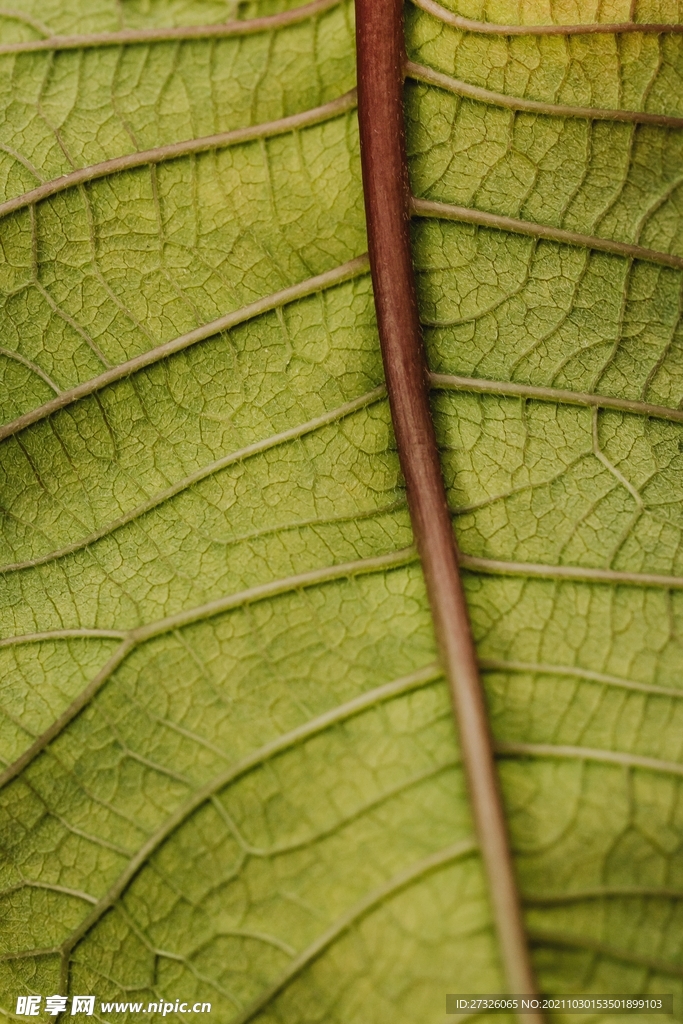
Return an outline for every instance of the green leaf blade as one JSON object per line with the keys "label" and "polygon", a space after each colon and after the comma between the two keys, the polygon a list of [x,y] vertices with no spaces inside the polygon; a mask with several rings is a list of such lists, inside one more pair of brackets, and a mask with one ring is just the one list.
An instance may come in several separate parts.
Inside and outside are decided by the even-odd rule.
{"label": "green leaf blade", "polygon": [[[2,218],[2,421],[9,422],[107,371],[288,288],[304,290],[85,394],[2,441],[1,757],[5,765],[28,758],[1,794],[3,948],[0,954],[0,1006],[10,1015],[20,993],[95,992],[101,1001],[209,1001],[221,1021],[283,1024],[441,1021],[445,991],[500,992],[502,974],[454,731],[400,477],[365,265],[306,293],[306,282],[362,256],[366,247],[355,113],[348,109],[314,125],[99,178]],[[436,384],[433,410],[495,741],[520,886],[540,984],[547,991],[680,991],[681,593],[641,576],[680,577],[680,421],[680,341],[681,270],[605,252],[442,220],[417,218],[413,252],[431,372],[487,379],[501,394]],[[333,101],[355,85],[351,8],[342,4],[306,21],[243,37],[1,56],[6,114],[0,175],[7,200],[49,178],[136,151],[273,121]],[[677,218],[680,129],[511,112],[408,81],[406,99],[412,182],[417,196],[681,255]],[[406,20],[410,57],[477,86],[535,101],[679,115],[680,36],[497,39],[452,31],[419,10]],[[124,24],[115,5],[21,8],[59,33],[176,27],[277,14],[294,4],[178,3],[127,3]],[[1,21],[3,43],[39,36],[28,21]],[[591,404],[595,396],[666,407],[654,413]],[[501,5],[459,13],[502,22],[518,16]],[[508,384],[555,390],[539,398],[508,395]],[[600,18],[625,21],[630,13],[613,4]],[[628,575],[610,583],[589,575],[606,569]],[[638,14],[654,22],[672,14],[653,9]]]}

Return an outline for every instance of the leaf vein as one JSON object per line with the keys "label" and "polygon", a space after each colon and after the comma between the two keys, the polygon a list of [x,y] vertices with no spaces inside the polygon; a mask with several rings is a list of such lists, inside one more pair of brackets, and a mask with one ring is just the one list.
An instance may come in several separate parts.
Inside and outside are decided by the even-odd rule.
{"label": "leaf vein", "polygon": [[514,382],[498,381],[445,374],[431,373],[430,378],[434,390],[448,390],[495,395],[601,409],[611,409],[632,414],[683,423],[683,410],[619,397],[572,391],[550,387],[528,385]]}
{"label": "leaf vein", "polygon": [[63,955],[67,956],[87,933],[117,900],[150,857],[176,829],[182,825],[196,810],[222,789],[270,759],[327,729],[377,705],[430,684],[441,676],[438,666],[429,665],[409,675],[380,686],[313,719],[268,743],[207,783],[179,807],[129,861],[124,870],[90,914],[67,939],[61,948]]}
{"label": "leaf vein", "polygon": [[368,271],[367,255],[361,255],[331,270],[280,290],[221,317],[112,368],[92,379],[63,392],[57,397],[31,411],[0,427],[0,440],[13,436],[27,427],[44,419],[79,400],[92,394],[115,382],[213,336],[286,304],[363,275]]}
{"label": "leaf vein", "polygon": [[460,30],[483,34],[510,36],[531,36],[550,35],[565,36],[574,35],[640,33],[655,34],[683,32],[683,25],[676,23],[641,23],[635,22],[568,24],[531,24],[527,25],[501,24],[479,21],[463,17],[447,10],[433,0],[410,0],[414,5],[446,24]]}
{"label": "leaf vein", "polygon": [[407,60],[406,73],[408,77],[416,81],[431,85],[459,96],[518,112],[526,112],[549,116],[565,117],[592,120],[603,120],[641,124],[650,124],[673,128],[683,128],[683,117],[632,110],[582,107],[525,99],[491,91],[454,78],[430,68]]}
{"label": "leaf vein", "polygon": [[[0,775],[0,789],[14,779],[42,752],[89,703],[108,681],[113,673],[139,644],[172,631],[228,611],[290,592],[338,580],[400,567],[415,561],[417,557],[415,549],[411,547],[383,555],[315,570],[250,588],[129,631],[122,642],[98,673],[65,710],[34,742],[27,750]],[[43,638],[61,636],[61,630],[53,634],[44,634]]]}
{"label": "leaf vein", "polygon": [[562,759],[598,762],[632,768],[640,768],[663,774],[683,776],[683,764],[676,762],[620,751],[606,750],[569,745],[540,744],[534,743],[500,741],[495,743],[496,752],[501,756],[513,756]]}
{"label": "leaf vein", "polygon": [[625,242],[585,234],[465,207],[413,197],[411,203],[413,215],[421,217],[451,220],[541,238],[546,240],[600,251],[619,256],[638,259],[683,270],[683,257]]}
{"label": "leaf vein", "polygon": [[385,387],[381,386],[318,417],[246,446],[215,461],[197,470],[163,491],[159,492],[124,515],[88,535],[61,548],[22,562],[8,564],[0,568],[0,573],[8,573],[45,564],[88,547],[126,525],[138,519],[159,505],[225,468],[243,462],[252,457],[291,441],[305,436],[324,426],[337,422],[381,400],[385,395]]}
{"label": "leaf vein", "polygon": [[[339,5],[343,0],[312,0],[312,2],[273,15],[206,25],[145,29],[125,29],[117,31],[66,36],[49,34],[47,38],[0,45],[0,55],[34,52],[55,52],[68,50],[167,42],[241,37],[253,34],[269,32],[314,18],[318,15]],[[46,26],[41,26],[45,32],[49,31]]]}
{"label": "leaf vein", "polygon": [[420,861],[397,875],[371,893],[342,915],[306,949],[295,959],[277,981],[265,991],[234,1019],[230,1024],[247,1024],[266,1006],[299,974],[315,960],[342,935],[383,902],[432,872],[475,853],[477,846],[475,839],[465,839]]}
{"label": "leaf vein", "polygon": [[683,577],[661,574],[632,572],[593,567],[565,565],[556,565],[498,560],[475,556],[460,554],[460,563],[464,569],[494,575],[529,577],[559,581],[565,580],[616,585],[628,585],[675,590],[683,589]]}
{"label": "leaf vein", "polygon": [[159,164],[180,158],[292,132],[304,127],[309,127],[334,118],[353,109],[356,104],[355,89],[323,105],[279,119],[199,138],[190,139],[120,156],[72,171],[59,177],[48,181],[25,193],[0,203],[0,218],[20,210],[26,208],[71,188],[125,171]]}

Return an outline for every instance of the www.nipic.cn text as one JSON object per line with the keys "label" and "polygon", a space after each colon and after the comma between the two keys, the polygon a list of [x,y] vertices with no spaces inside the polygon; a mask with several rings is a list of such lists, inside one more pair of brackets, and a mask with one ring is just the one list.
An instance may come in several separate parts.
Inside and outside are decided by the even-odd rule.
{"label": "www.nipic.cn text", "polygon": [[[82,1015],[93,1016],[97,999],[93,996],[79,996],[67,997],[56,995],[46,997],[43,1005],[43,997],[39,995],[26,995],[17,997],[15,1016],[36,1017],[42,1012],[55,1017],[67,1011],[70,1003],[70,1015]],[[172,1002],[164,999],[147,1003],[139,1002],[99,1002],[100,1013],[155,1013],[164,1016],[171,1013],[184,1014],[211,1013],[211,1002],[196,1002],[192,1003],[178,999]]]}

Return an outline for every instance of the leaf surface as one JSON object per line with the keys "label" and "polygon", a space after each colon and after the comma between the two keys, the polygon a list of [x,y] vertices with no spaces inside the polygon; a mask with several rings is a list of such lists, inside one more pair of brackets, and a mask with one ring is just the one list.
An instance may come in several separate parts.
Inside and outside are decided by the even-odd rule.
{"label": "leaf surface", "polygon": [[[440,1022],[446,992],[500,992],[503,978],[448,701],[405,501],[383,382],[367,259],[354,98],[354,81],[353,6],[329,3],[300,18],[290,2],[22,3],[0,16],[0,198],[18,202],[0,221],[1,582],[0,633],[2,816],[0,1004],[10,1020],[19,994],[96,993],[100,1001],[208,1000],[220,1022]],[[681,118],[682,35],[673,32],[504,37],[461,30],[410,4],[406,12],[408,58],[429,72],[405,84],[411,186],[418,199],[413,248],[441,457],[489,705],[513,849],[539,983],[544,991],[681,992],[682,963],[682,502],[681,128],[637,117]],[[502,23],[680,22],[676,5],[609,5],[463,5],[462,16]],[[175,38],[112,45],[96,34],[169,29]],[[276,17],[260,31],[216,36],[221,21]],[[76,33],[93,36],[73,49],[30,49],[37,40]],[[144,151],[139,166],[93,167]],[[205,145],[202,139],[246,128],[254,132]],[[545,108],[509,109],[496,94]],[[181,156],[159,148],[196,139]],[[614,242],[654,251],[627,257]],[[50,181],[49,196],[18,199]],[[589,237],[571,245],[557,231]]]}

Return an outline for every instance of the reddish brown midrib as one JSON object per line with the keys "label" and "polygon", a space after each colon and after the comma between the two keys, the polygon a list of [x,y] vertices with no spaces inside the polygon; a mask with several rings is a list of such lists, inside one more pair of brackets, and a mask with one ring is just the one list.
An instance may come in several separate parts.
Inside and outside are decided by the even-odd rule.
{"label": "reddish brown midrib", "polygon": [[[428,398],[427,368],[420,330],[409,237],[409,193],[403,119],[403,0],[356,0],[359,117],[364,190],[371,267],[379,333],[394,428],[416,543],[420,552],[441,658],[451,689],[476,826],[489,885],[493,915],[509,989],[517,994],[536,992],[513,869],[487,717],[447,503]],[[527,1020],[538,1022],[540,1016],[528,1013]]]}

